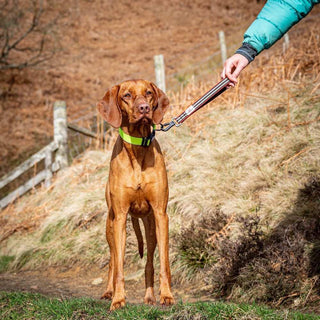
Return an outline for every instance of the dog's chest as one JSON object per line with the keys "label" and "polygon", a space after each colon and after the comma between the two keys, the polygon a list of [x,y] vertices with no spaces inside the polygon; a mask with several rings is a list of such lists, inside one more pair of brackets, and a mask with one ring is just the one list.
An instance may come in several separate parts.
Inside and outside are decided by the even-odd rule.
{"label": "dog's chest", "polygon": [[150,206],[149,201],[148,201],[144,191],[138,187],[138,189],[134,192],[133,192],[130,204],[130,208],[129,212],[130,212],[132,216],[139,218],[143,217],[144,216],[150,212]]}
{"label": "dog's chest", "polygon": [[162,154],[154,149],[146,149],[143,157],[140,157],[122,148],[121,152],[114,152],[114,156],[111,162],[109,181],[110,191],[113,199],[118,202],[124,203],[125,206],[129,206],[129,212],[136,217],[142,217],[149,214],[153,203],[161,203],[163,197],[166,197],[167,191],[167,179],[164,161]]}

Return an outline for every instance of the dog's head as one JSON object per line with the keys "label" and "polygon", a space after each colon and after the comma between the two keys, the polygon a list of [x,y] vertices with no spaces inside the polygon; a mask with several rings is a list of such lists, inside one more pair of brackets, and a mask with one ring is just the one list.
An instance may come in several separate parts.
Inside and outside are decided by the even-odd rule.
{"label": "dog's head", "polygon": [[113,87],[105,93],[104,97],[97,105],[98,110],[107,123],[118,129],[124,121],[130,124],[159,124],[162,120],[165,113],[169,105],[169,100],[163,91],[151,82],[143,80],[129,80]]}

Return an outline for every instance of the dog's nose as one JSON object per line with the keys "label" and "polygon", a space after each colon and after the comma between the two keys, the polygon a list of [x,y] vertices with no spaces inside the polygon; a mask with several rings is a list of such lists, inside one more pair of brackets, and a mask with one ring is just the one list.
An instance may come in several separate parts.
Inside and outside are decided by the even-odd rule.
{"label": "dog's nose", "polygon": [[150,106],[146,103],[142,103],[144,104],[139,104],[138,109],[141,114],[149,113],[150,111]]}

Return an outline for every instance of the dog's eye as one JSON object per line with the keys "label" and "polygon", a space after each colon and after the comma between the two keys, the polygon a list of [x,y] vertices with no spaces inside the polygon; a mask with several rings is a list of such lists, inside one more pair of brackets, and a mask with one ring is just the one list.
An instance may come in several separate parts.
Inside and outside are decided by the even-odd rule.
{"label": "dog's eye", "polygon": [[122,97],[127,98],[131,98],[131,94],[129,92],[123,95],[125,96]]}
{"label": "dog's eye", "polygon": [[152,91],[148,90],[146,91],[146,95],[152,95]]}

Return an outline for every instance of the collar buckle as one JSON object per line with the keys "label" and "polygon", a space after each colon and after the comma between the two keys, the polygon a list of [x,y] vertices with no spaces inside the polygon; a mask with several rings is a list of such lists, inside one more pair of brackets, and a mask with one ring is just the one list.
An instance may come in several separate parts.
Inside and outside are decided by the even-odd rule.
{"label": "collar buckle", "polygon": [[142,139],[141,146],[146,147],[148,147],[154,139],[155,137],[155,131],[153,128],[153,130],[149,136],[147,137],[143,137]]}

